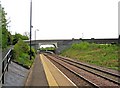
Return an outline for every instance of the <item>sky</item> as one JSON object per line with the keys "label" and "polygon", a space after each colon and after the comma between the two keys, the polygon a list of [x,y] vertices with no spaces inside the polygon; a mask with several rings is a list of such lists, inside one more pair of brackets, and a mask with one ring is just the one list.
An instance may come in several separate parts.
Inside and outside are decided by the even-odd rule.
{"label": "sky", "polygon": [[[32,33],[32,38],[34,41],[35,37],[35,30],[36,32],[36,39],[69,39],[76,38],[74,39],[85,38],[83,39],[92,38],[118,38],[118,1],[120,0],[33,0],[33,6],[32,11],[33,9],[32,16],[32,26],[33,24]],[[30,28],[30,0],[1,0],[2,7],[4,7],[7,14],[6,18],[10,20],[11,21],[9,24],[10,27],[8,29],[12,34],[16,33],[14,32],[24,34],[25,32],[29,32]]]}

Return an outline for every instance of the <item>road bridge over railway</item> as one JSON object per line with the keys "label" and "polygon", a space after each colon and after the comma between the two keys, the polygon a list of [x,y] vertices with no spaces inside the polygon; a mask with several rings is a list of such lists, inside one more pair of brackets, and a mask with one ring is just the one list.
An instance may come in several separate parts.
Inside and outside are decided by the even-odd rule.
{"label": "road bridge over railway", "polygon": [[[53,45],[56,49],[56,53],[60,53],[63,49],[68,48],[71,44],[76,43],[78,43],[82,40],[70,39],[54,39],[52,40],[32,40],[31,43],[32,47],[33,47],[37,49],[40,48],[41,45]],[[26,40],[28,41],[24,41],[29,44],[30,41]],[[38,48],[36,48],[36,47],[37,47]]]}
{"label": "road bridge over railway", "polygon": [[[56,53],[60,53],[63,49],[67,48],[74,43],[80,43],[82,41],[86,41],[91,43],[104,44],[111,44],[112,42],[112,44],[116,43],[117,45],[118,41],[118,38],[103,39],[93,39],[95,38],[87,39],[83,39],[79,38],[81,39],[56,39],[42,40],[31,40],[31,43],[32,47],[36,48],[36,49],[40,48],[41,45],[54,45],[56,49]],[[25,40],[25,42],[29,44],[30,41],[29,40]]]}

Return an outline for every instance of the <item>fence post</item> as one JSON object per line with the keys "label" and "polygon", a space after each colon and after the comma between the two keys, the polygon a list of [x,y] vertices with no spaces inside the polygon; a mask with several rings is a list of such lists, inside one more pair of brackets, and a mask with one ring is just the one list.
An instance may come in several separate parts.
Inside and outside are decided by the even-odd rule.
{"label": "fence post", "polygon": [[9,61],[8,63],[9,56],[8,54],[7,59],[7,69],[6,67],[7,71],[8,71],[8,69]]}
{"label": "fence post", "polygon": [[10,59],[11,57],[10,62],[10,64],[13,57],[13,48],[10,53]]}
{"label": "fence post", "polygon": [[2,67],[2,75],[3,73],[2,78],[2,84],[4,84],[4,62],[3,60]]}

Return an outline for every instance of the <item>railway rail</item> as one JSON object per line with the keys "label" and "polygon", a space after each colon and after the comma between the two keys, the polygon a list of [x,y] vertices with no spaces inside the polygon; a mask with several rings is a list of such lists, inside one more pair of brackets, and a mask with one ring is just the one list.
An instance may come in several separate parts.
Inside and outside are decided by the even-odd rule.
{"label": "railway rail", "polygon": [[89,83],[91,85],[96,88],[97,86],[97,88],[105,86],[110,86],[118,88],[120,87],[120,82],[118,80],[120,77],[120,75],[118,74],[103,70],[96,67],[91,66],[80,62],[76,61],[63,57],[57,55],[49,54],[51,55],[45,54],[49,59],[57,63],[71,72],[77,76],[83,79]]}
{"label": "railway rail", "polygon": [[120,77],[120,75],[115,73],[110,72],[102,69],[100,69],[96,67],[91,66],[80,62],[75,61],[65,58],[57,56],[54,56],[58,59],[60,59],[65,62],[75,66],[79,68],[89,72],[96,75],[108,80],[113,82],[114,83],[115,83],[119,85],[120,85],[120,82],[118,80]]}

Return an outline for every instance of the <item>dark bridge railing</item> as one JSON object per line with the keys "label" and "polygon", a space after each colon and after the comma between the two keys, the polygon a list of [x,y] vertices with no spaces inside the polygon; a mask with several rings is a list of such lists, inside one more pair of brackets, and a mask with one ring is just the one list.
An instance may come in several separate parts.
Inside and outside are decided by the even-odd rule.
{"label": "dark bridge railing", "polygon": [[8,71],[8,67],[11,60],[12,54],[12,49],[10,49],[6,55],[2,60],[2,75],[0,77],[0,83],[1,81],[3,85],[4,84],[5,74],[6,71]]}

